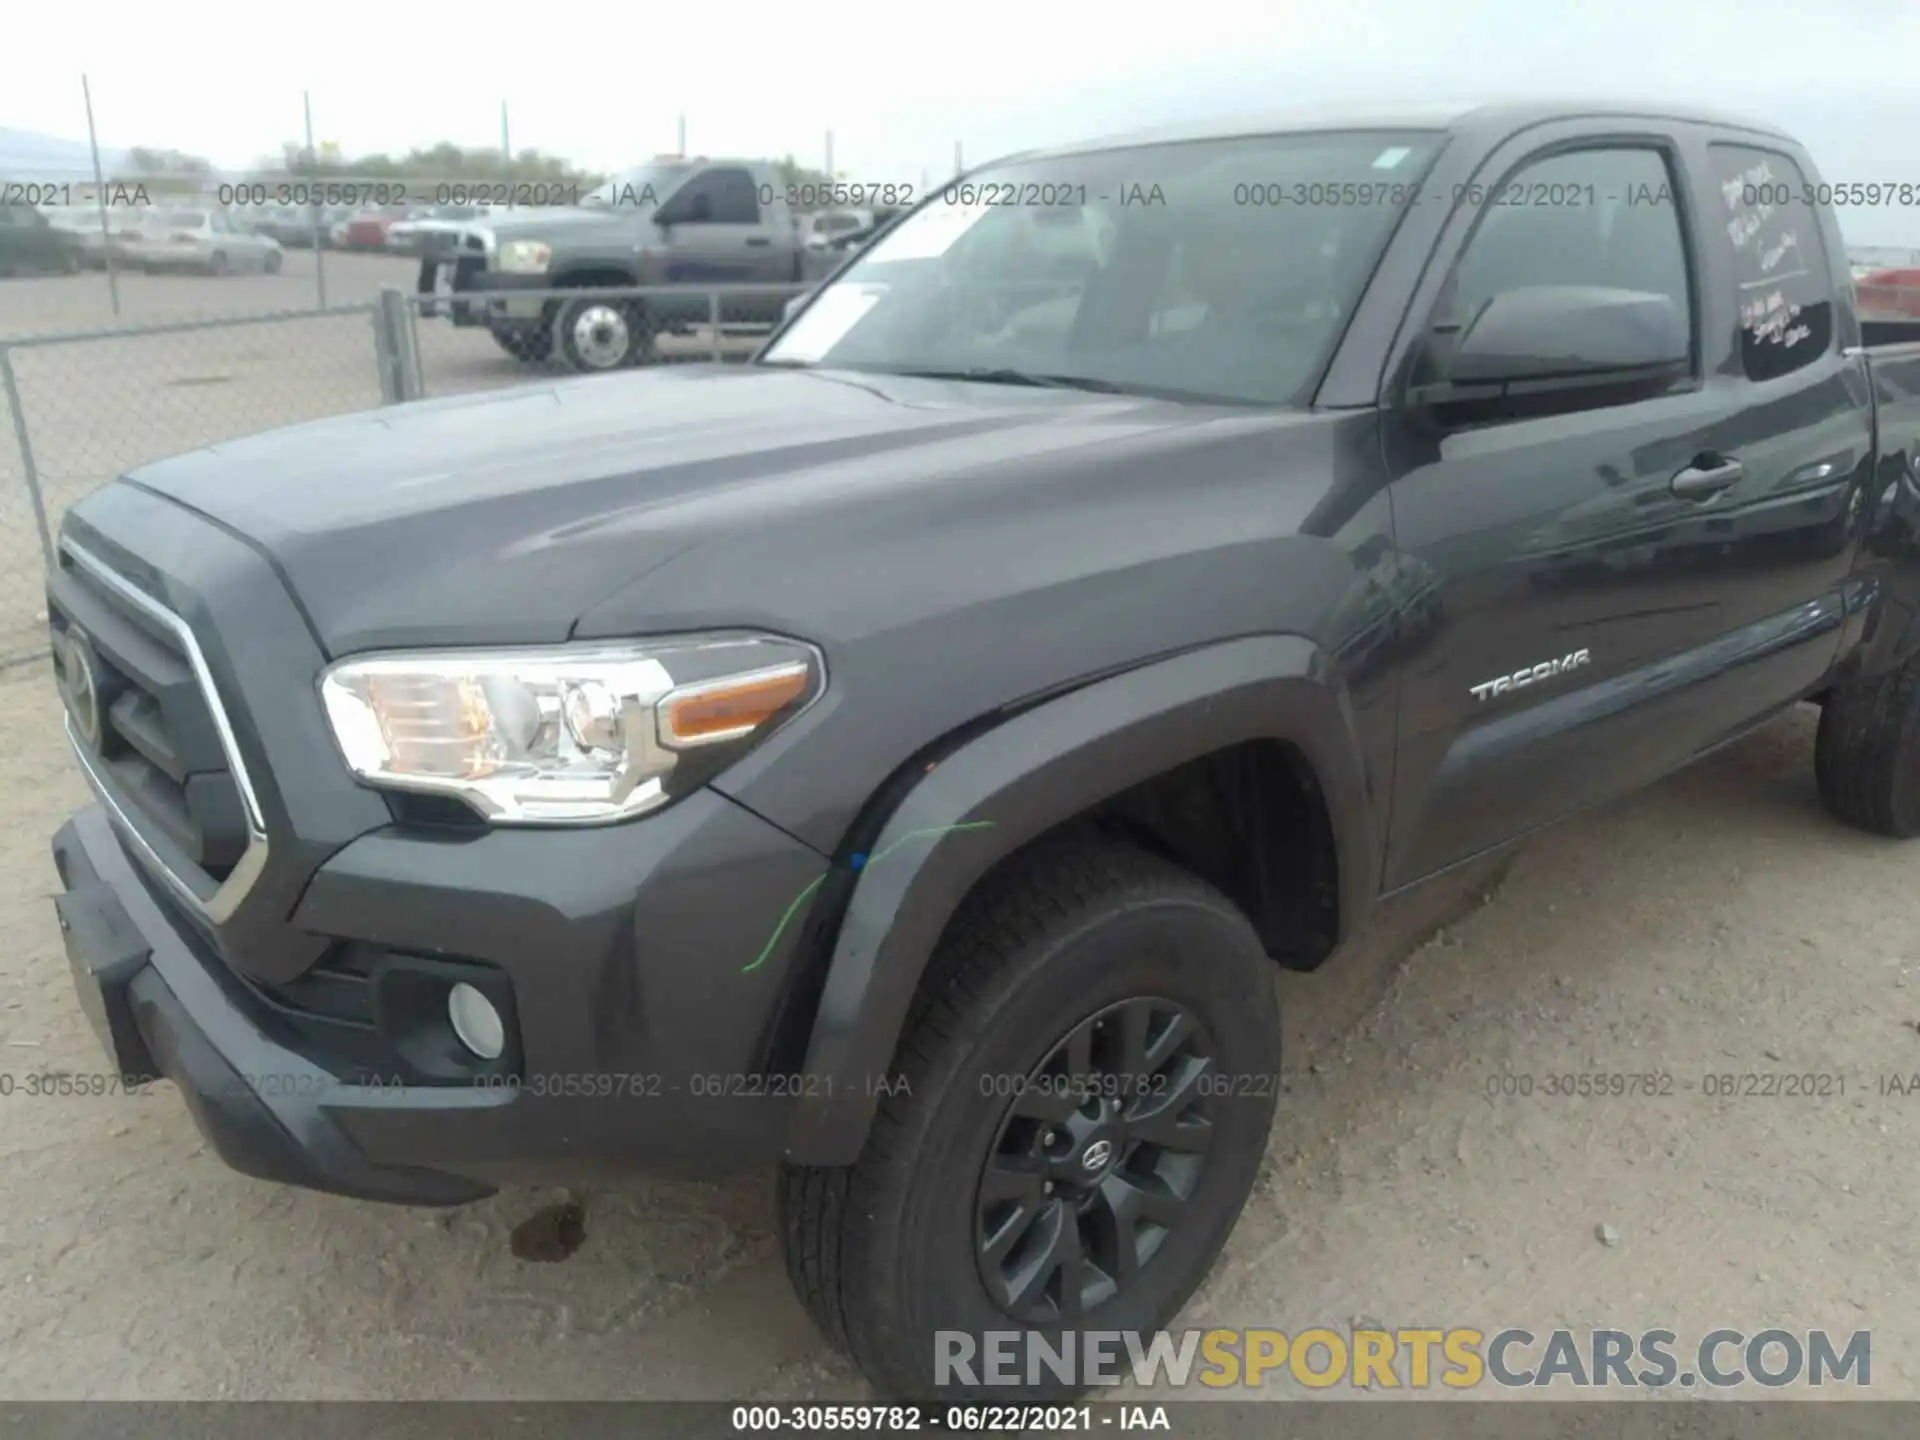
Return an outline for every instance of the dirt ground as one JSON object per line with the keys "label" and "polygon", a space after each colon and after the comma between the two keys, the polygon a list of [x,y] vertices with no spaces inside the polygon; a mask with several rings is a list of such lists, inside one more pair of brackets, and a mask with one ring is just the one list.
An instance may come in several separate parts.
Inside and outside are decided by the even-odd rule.
{"label": "dirt ground", "polygon": [[[1871,1330],[1874,1397],[1920,1397],[1920,1316],[1911,1304],[1920,1099],[1881,1094],[1880,1076],[1920,1072],[1920,852],[1846,832],[1818,810],[1811,775],[1812,711],[1804,711],[1643,795],[1533,840],[1506,865],[1435,885],[1398,909],[1380,939],[1317,976],[1279,976],[1289,1020],[1288,1081],[1263,1178],[1218,1270],[1179,1324],[1302,1328],[1317,1325],[1670,1328],[1689,1343],[1718,1327]],[[585,1208],[586,1242],[560,1264],[516,1260],[509,1231],[566,1192],[519,1190],[452,1213],[379,1207],[272,1186],[230,1173],[208,1152],[170,1086],[142,1099],[27,1098],[17,1083],[0,1110],[0,1396],[160,1398],[862,1398],[863,1383],[818,1340],[789,1292],[774,1249],[770,1182],[628,1184],[569,1193]],[[0,809],[14,820],[0,835],[0,1072],[100,1071],[103,1060],[72,998],[53,915],[47,837],[84,791],[58,741],[49,679],[38,664],[0,672]],[[1488,1078],[1572,1071],[1669,1073],[1669,1097],[1488,1099]],[[1822,1099],[1706,1098],[1702,1077],[1726,1073],[1838,1074],[1846,1094]]]}

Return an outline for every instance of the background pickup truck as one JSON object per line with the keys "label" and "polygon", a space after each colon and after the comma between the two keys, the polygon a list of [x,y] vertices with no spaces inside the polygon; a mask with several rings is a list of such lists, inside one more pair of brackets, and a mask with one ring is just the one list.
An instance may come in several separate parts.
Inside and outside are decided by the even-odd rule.
{"label": "background pickup truck", "polygon": [[[575,370],[609,370],[645,358],[657,333],[709,322],[709,290],[720,285],[790,285],[832,268],[826,259],[809,259],[778,168],[769,162],[671,158],[636,167],[583,197],[580,206],[519,208],[498,212],[484,223],[423,236],[420,293],[485,297],[477,301],[449,298],[444,307],[455,325],[485,325],[508,353],[531,362],[557,356]],[[684,299],[663,293],[642,299],[597,295],[570,301],[538,296],[516,299],[515,292],[618,286],[685,287]],[[774,324],[782,312],[777,292],[757,302],[730,300],[723,318],[728,324]]]}
{"label": "background pickup truck", "polygon": [[[1766,124],[1656,106],[1577,105],[1308,118],[1108,140],[999,161],[904,215],[804,302],[751,365],[660,367],[329,419],[151,464],[66,511],[48,606],[73,752],[99,797],[54,837],[61,921],[80,1003],[122,1074],[171,1076],[221,1157],[252,1174],[376,1200],[460,1204],[505,1182],[623,1165],[698,1172],[774,1163],[788,1271],[820,1328],[889,1396],[1043,1398],[1084,1383],[1028,1367],[1024,1386],[975,1392],[984,1332],[1145,1331],[1166,1324],[1208,1272],[1261,1169],[1282,1084],[1275,966],[1316,969],[1367,931],[1380,900],[1667,773],[1806,700],[1822,706],[1812,765],[1831,811],[1881,836],[1920,834],[1920,354],[1898,322],[1865,327],[1810,156]],[[679,186],[653,212],[548,215],[490,238],[484,274],[501,282],[634,243],[661,266],[702,220]],[[681,178],[744,194],[753,172],[729,165]]]}

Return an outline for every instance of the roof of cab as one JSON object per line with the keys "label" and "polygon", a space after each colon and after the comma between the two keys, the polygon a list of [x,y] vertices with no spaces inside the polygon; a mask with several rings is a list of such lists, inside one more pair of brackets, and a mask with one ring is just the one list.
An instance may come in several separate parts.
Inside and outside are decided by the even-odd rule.
{"label": "roof of cab", "polygon": [[1773,125],[1745,116],[1659,101],[1615,101],[1595,99],[1486,99],[1418,105],[1397,104],[1320,106],[1261,112],[1252,116],[1198,121],[1038,148],[1006,156],[1002,160],[1052,158],[1132,146],[1235,138],[1308,131],[1359,130],[1446,132],[1492,144],[1517,131],[1545,122],[1568,119],[1642,117],[1736,129],[1790,141],[1790,137]]}

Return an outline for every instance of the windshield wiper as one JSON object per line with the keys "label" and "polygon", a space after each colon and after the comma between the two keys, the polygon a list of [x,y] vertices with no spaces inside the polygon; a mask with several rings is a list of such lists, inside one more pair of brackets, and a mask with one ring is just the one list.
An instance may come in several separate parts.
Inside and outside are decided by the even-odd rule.
{"label": "windshield wiper", "polygon": [[1039,373],[1004,367],[982,367],[959,369],[915,369],[884,372],[908,377],[1059,389],[1073,389],[1097,393],[1115,394],[1126,393],[1124,387],[1110,381],[1086,376]]}

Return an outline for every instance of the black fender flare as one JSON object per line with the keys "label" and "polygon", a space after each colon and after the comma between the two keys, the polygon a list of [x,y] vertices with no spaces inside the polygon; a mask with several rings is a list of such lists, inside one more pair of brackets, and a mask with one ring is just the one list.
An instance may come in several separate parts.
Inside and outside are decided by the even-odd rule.
{"label": "black fender flare", "polygon": [[1267,635],[1226,641],[1159,660],[1044,701],[969,739],[909,789],[870,848],[871,860],[859,871],[833,946],[787,1133],[785,1158],[797,1164],[848,1165],[859,1156],[883,1091],[912,997],[944,928],[969,889],[999,860],[1078,812],[1186,761],[1246,740],[1273,739],[1296,745],[1318,778],[1331,816],[1340,878],[1342,937],[1348,936],[1375,896],[1380,859],[1351,705],[1324,652],[1303,636]]}

